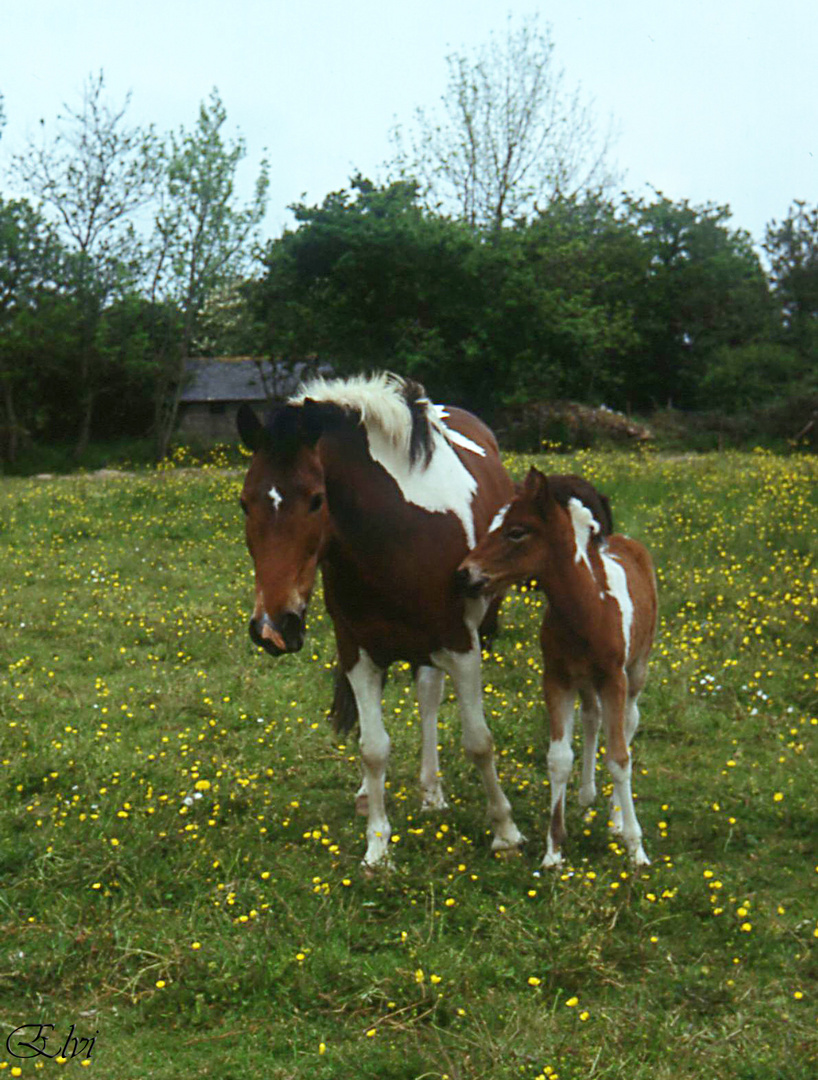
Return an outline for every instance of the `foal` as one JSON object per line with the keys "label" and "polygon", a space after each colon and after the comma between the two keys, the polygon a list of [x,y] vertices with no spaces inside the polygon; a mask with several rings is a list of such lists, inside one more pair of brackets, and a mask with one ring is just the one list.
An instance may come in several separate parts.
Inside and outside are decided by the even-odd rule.
{"label": "foal", "polygon": [[644,685],[657,619],[657,597],[654,571],[648,551],[638,542],[617,534],[605,538],[592,512],[574,497],[561,506],[547,477],[533,467],[514,500],[462,563],[458,572],[461,585],[471,594],[493,593],[514,582],[535,578],[549,602],[539,635],[544,663],[543,689],[550,721],[549,775],[551,786],[551,820],[543,866],[557,866],[562,860],[561,847],[565,839],[565,794],[573,760],[572,741],[575,698],[579,694],[585,738],[579,804],[588,807],[596,797],[595,762],[600,723],[604,725],[607,764],[614,784],[611,812],[615,832],[621,835],[634,866],[648,865],[632,798],[630,745],[639,721],[637,698]]}

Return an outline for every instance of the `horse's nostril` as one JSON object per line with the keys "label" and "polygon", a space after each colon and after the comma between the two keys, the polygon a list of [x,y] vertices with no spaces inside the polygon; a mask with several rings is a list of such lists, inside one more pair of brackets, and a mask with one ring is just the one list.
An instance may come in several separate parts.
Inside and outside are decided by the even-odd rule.
{"label": "horse's nostril", "polygon": [[277,621],[277,627],[286,644],[288,651],[298,651],[303,645],[305,633],[305,622],[302,616],[294,612],[285,612]]}

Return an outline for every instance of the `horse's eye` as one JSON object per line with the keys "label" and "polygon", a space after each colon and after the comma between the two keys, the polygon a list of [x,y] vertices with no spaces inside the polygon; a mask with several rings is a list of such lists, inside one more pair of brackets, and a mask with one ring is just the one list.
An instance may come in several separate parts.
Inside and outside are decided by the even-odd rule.
{"label": "horse's eye", "polygon": [[315,513],[323,506],[324,497],[322,493],[317,493],[312,496],[309,505],[309,513]]}
{"label": "horse's eye", "polygon": [[520,542],[528,536],[529,530],[522,526],[516,525],[517,526],[512,526],[505,531],[505,537],[515,543]]}
{"label": "horse's eye", "polygon": [[249,514],[249,509],[247,504],[243,496],[240,500],[240,505],[243,512],[245,516]]}

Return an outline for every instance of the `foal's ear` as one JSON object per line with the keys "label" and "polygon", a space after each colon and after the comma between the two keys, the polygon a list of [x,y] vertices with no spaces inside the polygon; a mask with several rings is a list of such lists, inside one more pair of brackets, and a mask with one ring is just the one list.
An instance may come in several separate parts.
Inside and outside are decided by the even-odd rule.
{"label": "foal's ear", "polygon": [[240,437],[247,448],[255,452],[261,448],[263,442],[264,428],[251,406],[243,402],[239,407],[236,417],[237,427]]}
{"label": "foal's ear", "polygon": [[532,466],[525,480],[523,490],[525,495],[535,506],[540,515],[544,518],[554,504],[554,496],[547,476]]}

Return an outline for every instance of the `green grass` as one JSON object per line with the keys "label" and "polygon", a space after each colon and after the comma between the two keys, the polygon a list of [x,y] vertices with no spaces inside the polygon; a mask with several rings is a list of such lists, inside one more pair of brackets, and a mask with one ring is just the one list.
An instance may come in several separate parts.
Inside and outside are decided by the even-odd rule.
{"label": "green grass", "polygon": [[[334,647],[319,595],[312,602],[308,643],[301,654],[275,662],[253,648],[245,632],[253,586],[237,503],[239,473],[173,470],[119,477],[0,481],[0,784],[0,1075],[44,1076],[67,1070],[119,1080],[174,1077],[449,1080],[563,1078],[801,1080],[818,1068],[815,740],[817,723],[815,655],[816,459],[760,453],[671,458],[590,452],[570,458],[509,458],[516,477],[533,461],[553,471],[580,470],[611,495],[618,526],[650,545],[659,571],[662,622],[634,749],[637,806],[652,867],[634,876],[607,828],[603,802],[588,825],[571,798],[566,870],[539,875],[548,801],[537,642],[541,597],[517,592],[504,605],[502,633],[484,667],[485,696],[504,785],[529,844],[516,859],[491,856],[480,783],[460,752],[457,713],[449,697],[441,714],[442,765],[450,812],[421,816],[417,786],[420,732],[408,670],[396,667],[387,689],[386,716],[393,742],[389,795],[396,869],[370,878],[361,873],[365,822],[352,811],[359,774],[354,740],[338,746],[326,726]],[[51,1053],[69,1033],[96,1038],[89,1061],[18,1060],[6,1052],[5,1036],[19,1024],[55,1024]]]}

